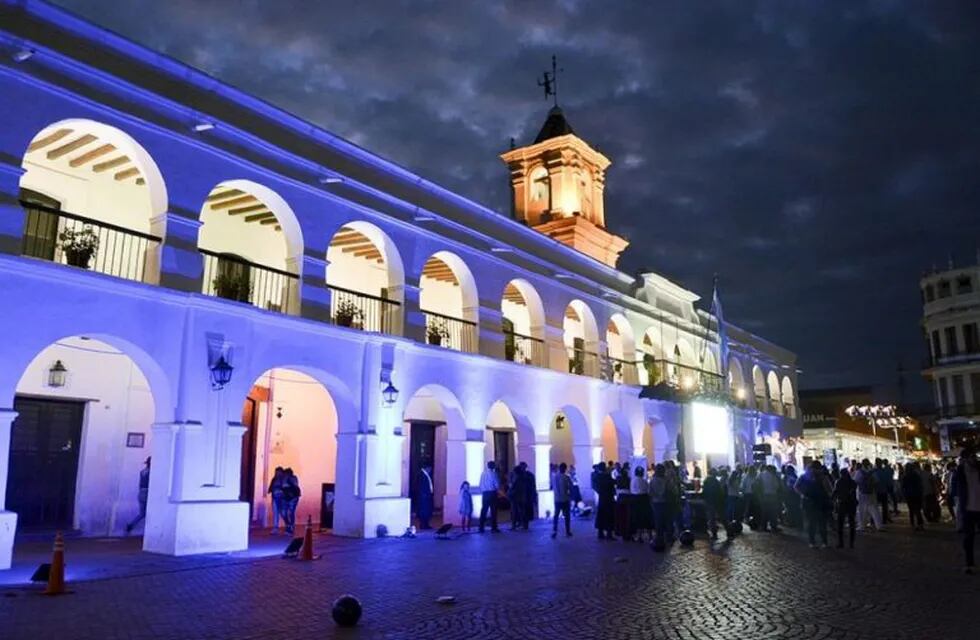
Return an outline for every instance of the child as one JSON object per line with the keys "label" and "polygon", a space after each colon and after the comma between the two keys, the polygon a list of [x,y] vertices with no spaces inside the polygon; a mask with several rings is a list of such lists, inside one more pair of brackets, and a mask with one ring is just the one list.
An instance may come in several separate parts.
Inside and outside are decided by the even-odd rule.
{"label": "child", "polygon": [[472,496],[470,490],[470,484],[465,480],[461,485],[459,499],[459,513],[463,532],[469,532],[472,523],[473,505]]}

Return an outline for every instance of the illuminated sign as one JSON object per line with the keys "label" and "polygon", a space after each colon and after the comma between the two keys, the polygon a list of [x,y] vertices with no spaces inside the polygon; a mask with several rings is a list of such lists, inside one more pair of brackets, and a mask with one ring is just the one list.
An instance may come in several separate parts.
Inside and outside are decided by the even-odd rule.
{"label": "illuminated sign", "polygon": [[694,450],[699,453],[710,454],[725,454],[729,452],[731,444],[731,436],[728,411],[725,407],[695,402],[691,405],[694,440]]}

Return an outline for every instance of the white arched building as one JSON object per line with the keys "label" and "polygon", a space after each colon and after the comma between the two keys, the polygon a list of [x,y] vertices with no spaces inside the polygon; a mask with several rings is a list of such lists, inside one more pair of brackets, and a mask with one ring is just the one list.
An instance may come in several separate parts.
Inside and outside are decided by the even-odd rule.
{"label": "white arched building", "polygon": [[421,465],[431,464],[436,505],[451,520],[462,481],[475,484],[489,459],[506,468],[525,461],[536,474],[542,514],[552,509],[549,464],[574,463],[583,479],[598,459],[661,461],[682,449],[713,464],[747,458],[756,439],[772,432],[798,434],[795,355],[696,308],[698,296],[657,274],[627,275],[614,266],[627,242],[607,231],[603,195],[607,159],[576,135],[559,109],[552,109],[535,142],[503,154],[512,182],[516,220],[501,216],[250,96],[41,2],[0,4],[0,48],[8,58],[0,70],[0,275],[5,306],[0,329],[0,569],[10,566],[15,530],[71,529],[90,536],[124,536],[139,512],[139,472],[151,457],[145,522],[134,525],[148,551],[183,554],[244,549],[250,528],[272,523],[267,488],[276,466],[293,468],[302,485],[299,519],[324,517],[337,535],[373,536],[382,524],[395,533],[410,525]]}

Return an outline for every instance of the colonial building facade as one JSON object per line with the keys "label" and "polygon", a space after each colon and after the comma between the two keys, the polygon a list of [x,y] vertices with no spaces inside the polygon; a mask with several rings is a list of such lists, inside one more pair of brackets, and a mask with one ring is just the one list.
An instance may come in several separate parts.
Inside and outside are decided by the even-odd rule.
{"label": "colonial building facade", "polygon": [[[536,142],[503,154],[514,189],[514,217],[502,216],[253,97],[41,2],[1,0],[0,15],[0,283],[5,307],[0,324],[0,568],[9,567],[16,530],[71,529],[92,537],[142,532],[145,551],[182,554],[245,549],[250,528],[271,522],[267,489],[275,467],[291,467],[301,480],[300,519],[326,511],[338,535],[374,536],[380,524],[397,533],[409,525],[420,464],[432,464],[435,498],[451,521],[463,480],[475,484],[488,459],[506,469],[523,460],[535,472],[543,514],[552,509],[548,470],[551,463],[574,463],[586,488],[589,469],[597,460],[659,461],[679,454],[718,463],[745,458],[752,443],[768,433],[798,434],[795,355],[695,307],[700,297],[658,274],[627,275],[614,267],[627,242],[608,230],[602,194],[608,160],[576,135],[560,110],[552,110]],[[138,521],[140,469],[151,458],[145,522]]]}

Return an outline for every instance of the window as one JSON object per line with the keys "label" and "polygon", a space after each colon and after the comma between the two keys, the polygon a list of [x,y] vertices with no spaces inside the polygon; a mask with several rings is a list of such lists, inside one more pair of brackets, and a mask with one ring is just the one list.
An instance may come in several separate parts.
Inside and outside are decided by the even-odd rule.
{"label": "window", "polygon": [[546,202],[549,196],[549,177],[547,171],[543,168],[539,167],[533,171],[530,176],[530,196],[532,201],[537,202],[544,201]]}
{"label": "window", "polygon": [[951,283],[947,280],[941,280],[938,284],[938,297],[941,298],[949,297],[951,294]]}
{"label": "window", "polygon": [[938,378],[939,388],[939,403],[940,407],[949,407],[948,382],[947,378]]}
{"label": "window", "polygon": [[961,276],[957,278],[956,285],[956,290],[957,294],[961,294],[970,293],[973,291],[972,283],[972,279],[968,276]]}
{"label": "window", "polygon": [[965,401],[965,385],[964,387],[965,380],[963,375],[957,374],[952,377],[953,405],[956,407],[961,407],[966,404]]}
{"label": "window", "polygon": [[942,355],[941,345],[939,331],[935,329],[932,333],[932,350],[934,359],[939,359]]}
{"label": "window", "polygon": [[935,290],[934,285],[930,284],[925,287],[924,292],[924,298],[926,302],[931,302],[935,300]]}
{"label": "window", "polygon": [[956,356],[959,352],[956,330],[956,326],[953,327],[946,327],[944,330],[944,335],[946,343],[946,350],[945,355],[950,356]]}
{"label": "window", "polygon": [[977,327],[975,323],[971,323],[962,326],[962,328],[964,339],[964,353],[971,354],[976,353],[980,348],[980,344],[978,344],[978,338]]}

